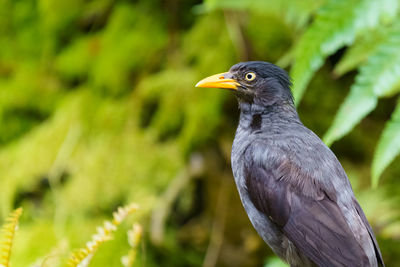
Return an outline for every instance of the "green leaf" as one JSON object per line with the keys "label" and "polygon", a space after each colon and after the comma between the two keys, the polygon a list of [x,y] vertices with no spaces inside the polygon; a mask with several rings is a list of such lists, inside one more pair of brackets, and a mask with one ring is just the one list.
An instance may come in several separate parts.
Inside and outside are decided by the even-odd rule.
{"label": "green leaf", "polygon": [[334,71],[335,75],[340,76],[352,70],[357,68],[360,64],[365,63],[369,55],[374,52],[379,45],[384,41],[387,34],[386,32],[382,31],[382,29],[378,29],[373,31],[369,34],[361,36],[350,48],[348,48],[346,52],[339,62],[335,67]]}
{"label": "green leaf", "polygon": [[288,265],[280,259],[278,257],[274,256],[272,257],[270,257],[265,264],[264,267],[288,267]]}
{"label": "green leaf", "polygon": [[296,28],[303,28],[307,23],[311,14],[323,4],[327,0],[304,0],[300,1],[296,0],[277,0],[273,1],[255,0],[251,1],[245,0],[206,0],[201,6],[202,9],[209,11],[220,9],[237,10],[248,10],[264,14],[273,14],[284,19],[285,22]]}
{"label": "green leaf", "polygon": [[378,142],[374,156],[372,166],[372,186],[374,187],[378,186],[379,178],[388,165],[400,154],[400,98],[395,110],[392,115],[391,119],[386,124],[382,134]]}
{"label": "green leaf", "polygon": [[335,141],[351,131],[356,124],[371,111],[376,107],[377,103],[377,98],[371,90],[364,90],[364,88],[358,86],[356,87],[352,87],[351,91],[349,95],[343,103],[340,108],[335,118],[333,123],[325,135],[323,139],[325,143],[329,146]]}
{"label": "green leaf", "polygon": [[313,23],[302,37],[297,45],[295,55],[294,64],[291,71],[291,75],[294,81],[293,92],[296,103],[299,103],[312,76],[322,65],[326,57],[332,54],[342,46],[352,44],[357,35],[374,28],[378,26],[381,20],[390,21],[394,18],[398,9],[398,0],[392,0],[377,1],[373,0],[331,0],[320,9]]}
{"label": "green leaf", "polygon": [[356,78],[356,81],[351,88],[350,94],[340,108],[332,125],[325,135],[324,140],[328,145],[339,139],[352,130],[354,126],[358,123],[370,112],[375,108],[378,98],[391,95],[399,90],[400,76],[400,22],[392,27],[386,42],[382,43],[370,57],[365,65],[360,68],[360,71]]}
{"label": "green leaf", "polygon": [[359,86],[365,89],[363,90],[371,89],[376,96],[379,97],[389,96],[398,91],[398,84],[400,81],[400,22],[396,25],[394,25],[390,32],[387,40],[379,46],[376,50],[369,58],[366,64],[360,68],[360,73],[357,75],[354,87]]}

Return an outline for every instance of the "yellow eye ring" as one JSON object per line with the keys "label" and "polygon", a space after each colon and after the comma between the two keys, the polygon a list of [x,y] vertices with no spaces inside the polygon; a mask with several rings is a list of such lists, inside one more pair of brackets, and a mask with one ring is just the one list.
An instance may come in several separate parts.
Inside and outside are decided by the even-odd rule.
{"label": "yellow eye ring", "polygon": [[252,72],[249,72],[245,74],[245,78],[247,81],[251,81],[255,79],[256,78],[256,74]]}

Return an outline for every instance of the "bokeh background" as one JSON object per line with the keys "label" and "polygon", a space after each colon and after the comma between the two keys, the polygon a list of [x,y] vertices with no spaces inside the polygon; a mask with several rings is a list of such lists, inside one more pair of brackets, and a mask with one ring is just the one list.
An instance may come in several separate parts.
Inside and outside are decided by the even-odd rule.
{"label": "bokeh background", "polygon": [[[400,90],[400,53],[399,0],[278,0],[274,1],[172,0],[0,0],[0,223],[14,208],[23,207],[24,211],[12,250],[11,266],[39,266],[49,254],[63,262],[70,251],[84,246],[96,229],[119,206],[135,201],[141,208],[130,220],[141,223],[144,233],[135,266],[282,266],[253,230],[241,205],[230,170],[230,150],[239,115],[235,97],[228,91],[193,87],[201,78],[228,70],[230,66],[240,61],[261,60],[275,63],[289,71],[294,79],[293,89],[302,121],[329,144],[345,168],[356,194],[377,236],[387,266],[400,266],[400,160],[395,158],[400,150],[400,104],[396,110],[397,95]],[[115,238],[99,248],[89,266],[121,266],[121,257],[130,249],[125,237],[131,223],[124,223],[115,234]]]}

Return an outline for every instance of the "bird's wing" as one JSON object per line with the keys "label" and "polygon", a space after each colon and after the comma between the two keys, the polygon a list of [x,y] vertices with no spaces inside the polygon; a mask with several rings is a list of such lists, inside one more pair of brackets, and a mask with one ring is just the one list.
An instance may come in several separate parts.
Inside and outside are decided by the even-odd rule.
{"label": "bird's wing", "polygon": [[376,257],[377,255],[378,263],[382,265],[380,266],[385,266],[384,263],[382,255],[376,239],[371,226],[370,225],[361,207],[356,199],[353,200],[353,201],[356,208],[357,212],[362,220],[363,223],[367,229],[370,237],[372,239],[375,251]]}
{"label": "bird's wing", "polygon": [[308,172],[302,172],[302,168],[286,158],[280,158],[278,153],[272,153],[268,156],[263,156],[261,161],[256,155],[247,155],[244,171],[247,190],[254,205],[280,227],[289,240],[295,244],[297,248],[319,266],[369,266],[368,258],[349,227],[340,208],[336,202],[336,193],[333,189],[329,190],[312,178]]}

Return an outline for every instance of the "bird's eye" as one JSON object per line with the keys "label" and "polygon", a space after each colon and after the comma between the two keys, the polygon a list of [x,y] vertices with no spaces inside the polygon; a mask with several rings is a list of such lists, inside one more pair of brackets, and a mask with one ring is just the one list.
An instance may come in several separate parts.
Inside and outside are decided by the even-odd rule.
{"label": "bird's eye", "polygon": [[248,72],[250,73],[246,73],[245,78],[247,81],[251,81],[255,79],[256,78],[256,74],[252,72]]}

